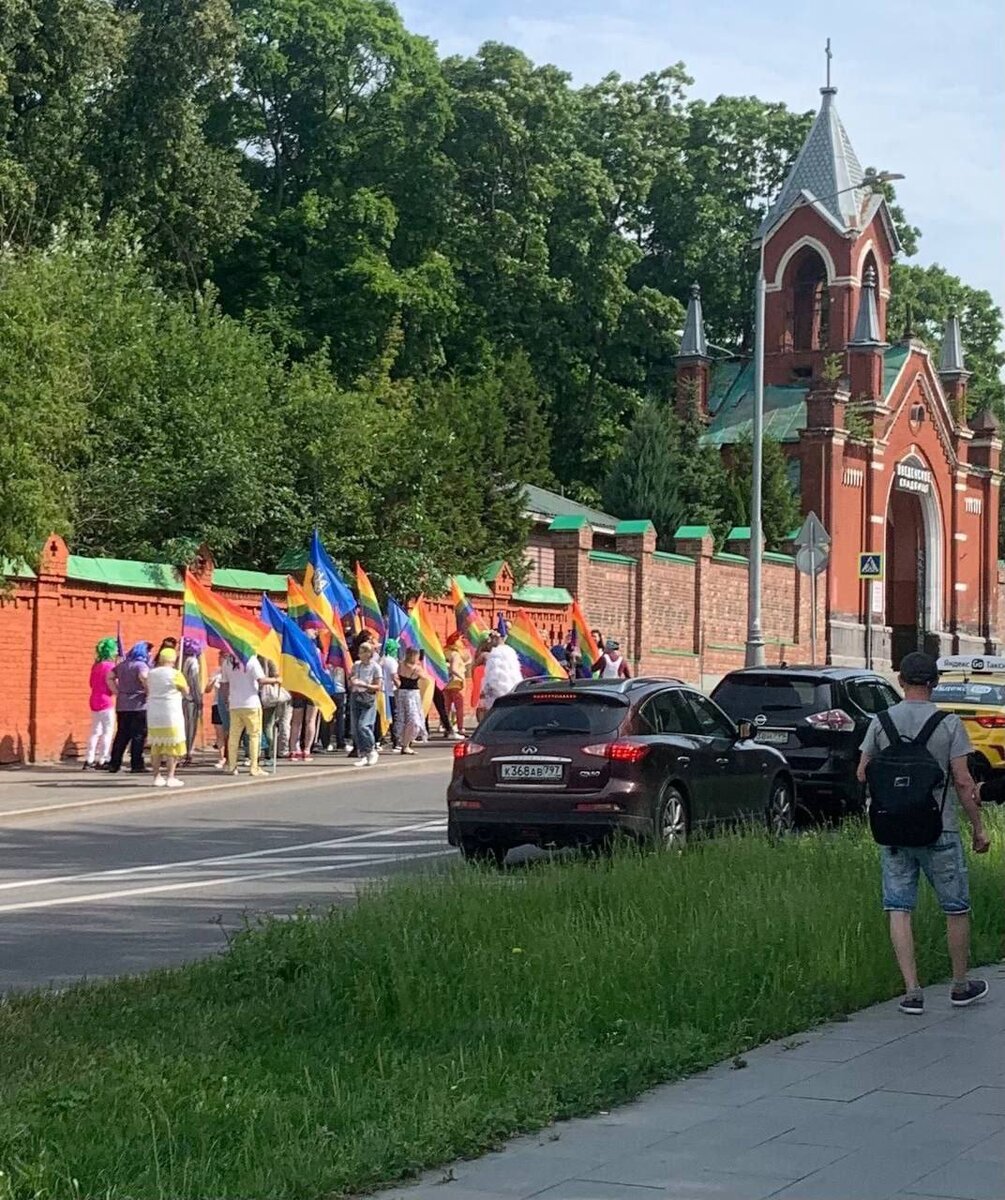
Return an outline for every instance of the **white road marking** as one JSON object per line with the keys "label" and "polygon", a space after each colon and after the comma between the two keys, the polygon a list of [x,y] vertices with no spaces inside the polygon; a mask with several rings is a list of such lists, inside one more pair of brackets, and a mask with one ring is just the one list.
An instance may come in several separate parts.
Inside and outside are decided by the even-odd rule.
{"label": "white road marking", "polygon": [[241,876],[228,876],[100,893],[87,893],[66,897],[32,901],[0,906],[0,914],[97,902],[108,900],[238,884],[265,879],[289,877],[321,872],[336,871],[365,866],[385,865],[390,863],[434,858],[455,854],[451,848],[408,856],[388,855],[332,864],[254,873]]}
{"label": "white road marking", "polygon": [[[447,829],[444,818],[421,823],[366,832],[329,840],[274,847],[248,852],[190,860],[183,860],[36,879],[29,879],[0,883],[0,891],[4,891],[91,880],[108,879],[145,873],[201,866],[222,866],[228,863],[246,861],[314,849],[328,849],[359,844],[359,848],[367,848],[366,843],[379,843],[373,848],[386,849],[381,843],[397,834]],[[390,846],[417,844],[436,844],[431,842],[407,843],[391,841]]]}

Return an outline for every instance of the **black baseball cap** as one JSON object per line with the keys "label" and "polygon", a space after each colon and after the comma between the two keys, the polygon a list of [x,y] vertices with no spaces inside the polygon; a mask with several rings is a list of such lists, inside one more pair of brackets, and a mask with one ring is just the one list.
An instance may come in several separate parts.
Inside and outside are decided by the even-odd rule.
{"label": "black baseball cap", "polygon": [[904,683],[918,686],[933,685],[938,681],[938,666],[935,658],[928,654],[916,651],[906,654],[899,665],[899,676]]}

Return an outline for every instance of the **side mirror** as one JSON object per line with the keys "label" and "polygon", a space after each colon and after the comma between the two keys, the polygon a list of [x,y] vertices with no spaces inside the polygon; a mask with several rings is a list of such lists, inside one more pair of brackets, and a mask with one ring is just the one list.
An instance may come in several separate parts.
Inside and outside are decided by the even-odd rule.
{"label": "side mirror", "polygon": [[744,741],[753,739],[755,730],[753,723],[750,720],[745,719],[738,721],[737,728],[737,741]]}

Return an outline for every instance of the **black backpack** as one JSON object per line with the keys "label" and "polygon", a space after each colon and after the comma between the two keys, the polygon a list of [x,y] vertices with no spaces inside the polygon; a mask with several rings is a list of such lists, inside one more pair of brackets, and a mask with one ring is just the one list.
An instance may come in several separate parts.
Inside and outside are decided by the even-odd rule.
{"label": "black backpack", "polygon": [[[889,745],[878,752],[869,762],[865,772],[870,792],[869,817],[871,831],[876,842],[885,846],[921,847],[933,844],[943,832],[942,815],[949,783],[948,774],[940,766],[927,748],[928,741],[948,714],[942,711],[932,714],[915,738],[904,737],[896,728],[888,712],[878,713],[878,719],[889,740]],[[936,798],[941,787],[941,803]]]}

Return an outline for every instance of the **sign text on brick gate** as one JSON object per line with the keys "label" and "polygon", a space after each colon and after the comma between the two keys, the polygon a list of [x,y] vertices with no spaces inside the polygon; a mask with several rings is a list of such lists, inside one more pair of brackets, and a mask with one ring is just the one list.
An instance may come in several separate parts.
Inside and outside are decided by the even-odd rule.
{"label": "sign text on brick gate", "polygon": [[859,579],[878,581],[884,580],[884,554],[880,552],[860,552],[859,557]]}

